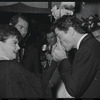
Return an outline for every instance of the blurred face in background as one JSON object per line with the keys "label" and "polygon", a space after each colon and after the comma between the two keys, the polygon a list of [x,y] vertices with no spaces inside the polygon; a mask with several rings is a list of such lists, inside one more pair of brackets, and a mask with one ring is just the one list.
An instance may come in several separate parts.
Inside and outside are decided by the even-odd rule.
{"label": "blurred face in background", "polygon": [[19,17],[18,20],[18,22],[15,26],[19,31],[20,32],[22,37],[25,37],[26,33],[27,35],[28,26],[28,22],[27,22],[23,19]]}
{"label": "blurred face in background", "polygon": [[100,42],[100,29],[98,30],[97,30],[93,32],[92,33],[96,39]]}
{"label": "blurred face in background", "polygon": [[54,45],[57,41],[56,34],[55,36],[54,32],[50,32],[52,33],[48,33],[47,36],[47,40],[49,44],[50,45]]}

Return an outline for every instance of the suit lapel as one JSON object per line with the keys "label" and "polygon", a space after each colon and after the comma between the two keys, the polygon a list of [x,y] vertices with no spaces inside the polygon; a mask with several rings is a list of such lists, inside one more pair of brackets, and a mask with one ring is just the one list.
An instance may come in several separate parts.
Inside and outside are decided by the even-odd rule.
{"label": "suit lapel", "polygon": [[92,38],[94,38],[92,34],[88,34],[88,35],[84,37],[80,44],[79,48],[87,41]]}

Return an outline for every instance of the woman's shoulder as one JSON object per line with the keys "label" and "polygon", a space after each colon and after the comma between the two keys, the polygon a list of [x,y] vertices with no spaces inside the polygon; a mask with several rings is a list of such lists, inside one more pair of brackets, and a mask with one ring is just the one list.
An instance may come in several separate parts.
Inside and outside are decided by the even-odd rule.
{"label": "woman's shoulder", "polygon": [[17,69],[22,66],[20,65],[22,64],[20,64],[14,60],[1,60],[0,63],[0,70],[2,70],[9,69],[7,70],[13,69]]}

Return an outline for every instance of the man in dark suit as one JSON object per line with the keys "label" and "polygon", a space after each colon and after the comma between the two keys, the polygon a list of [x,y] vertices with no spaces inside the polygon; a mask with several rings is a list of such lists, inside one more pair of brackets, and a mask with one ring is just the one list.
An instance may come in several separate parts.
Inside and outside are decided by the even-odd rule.
{"label": "man in dark suit", "polygon": [[[56,61],[60,62],[59,67],[59,71],[62,79],[65,85],[66,89],[71,96],[78,98],[100,98],[100,43],[96,40],[92,34],[88,34],[81,28],[79,18],[78,20],[75,16],[71,16],[65,15],[64,16],[57,20],[53,26],[53,28],[52,28],[57,36],[57,46],[53,52],[53,59]],[[71,64],[67,56],[65,56],[65,51],[69,51],[73,48],[76,48],[77,50],[73,63]]]}
{"label": "man in dark suit", "polygon": [[38,73],[42,72],[41,71],[40,68],[40,62],[39,58],[38,47],[33,43],[28,45],[25,47],[25,50],[22,63],[25,69],[26,69],[31,72]]}
{"label": "man in dark suit", "polygon": [[25,41],[27,37],[28,26],[29,24],[28,23],[28,19],[24,16],[21,14],[17,14],[15,15],[10,19],[9,24],[10,25],[11,25],[17,28],[21,35],[21,40],[19,41],[19,45],[21,49],[19,51],[17,59],[19,62],[22,62],[23,57],[25,49],[24,50],[25,42]]}
{"label": "man in dark suit", "polygon": [[[49,29],[47,33],[46,34],[47,45],[46,43],[47,47],[45,54],[46,58],[44,61],[41,61],[42,67],[44,68],[42,68],[44,72],[50,68],[48,67],[54,67],[56,66],[52,64],[53,60],[52,53],[53,48],[56,46],[57,39],[55,33],[50,30]],[[56,97],[57,85],[60,81],[61,80],[60,77],[58,69],[58,67],[56,67],[56,68],[50,80],[49,79],[49,84],[52,90],[52,93],[53,97]]]}
{"label": "man in dark suit", "polygon": [[29,27],[28,19],[24,16],[21,14],[17,14],[15,15],[10,19],[9,24],[17,28],[19,31],[22,37],[19,43],[19,45],[21,49],[19,50],[17,60],[22,63],[24,68],[29,71],[32,72],[36,73],[40,72],[39,62],[39,58],[38,49],[36,45],[32,43],[32,44],[29,45],[26,43],[30,36],[30,34],[28,34],[28,25]]}

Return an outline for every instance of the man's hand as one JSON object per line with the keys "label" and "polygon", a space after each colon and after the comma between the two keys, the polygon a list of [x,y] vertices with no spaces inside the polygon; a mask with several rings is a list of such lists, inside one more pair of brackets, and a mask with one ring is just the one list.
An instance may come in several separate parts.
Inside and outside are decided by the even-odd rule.
{"label": "man's hand", "polygon": [[57,61],[58,62],[68,57],[67,56],[67,55],[64,48],[61,44],[59,38],[57,36],[57,44],[55,48],[54,48],[52,52],[53,60]]}
{"label": "man's hand", "polygon": [[50,61],[54,58],[53,57],[51,54],[46,53],[46,59]]}

